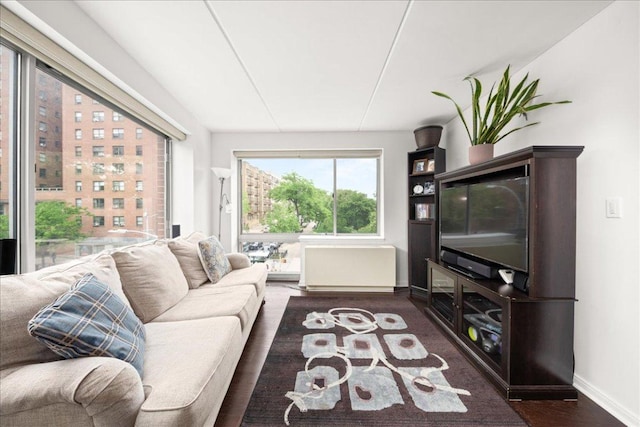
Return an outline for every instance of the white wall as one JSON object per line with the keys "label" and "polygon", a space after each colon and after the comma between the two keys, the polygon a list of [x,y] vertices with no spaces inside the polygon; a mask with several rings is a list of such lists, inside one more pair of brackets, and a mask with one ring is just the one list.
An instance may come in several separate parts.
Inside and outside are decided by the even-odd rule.
{"label": "white wall", "polygon": [[[416,149],[415,140],[412,132],[326,132],[324,133],[213,133],[212,138],[212,166],[231,168],[232,150],[303,149],[334,149],[381,148],[383,152],[382,166],[384,177],[384,185],[383,192],[384,239],[382,243],[396,246],[396,268],[398,285],[406,286],[408,282],[407,261],[407,208],[408,200],[406,178],[407,152]],[[230,222],[232,217],[223,213],[222,234],[222,241],[225,247],[231,247]],[[217,231],[218,213],[217,209],[211,215],[211,226]],[[216,191],[213,204],[218,207],[219,193]]]}
{"label": "white wall", "polygon": [[178,102],[108,35],[71,0],[60,1],[8,1],[2,3],[21,17],[59,43],[66,40],[82,51],[80,58],[93,60],[136,91],[144,98],[188,131],[189,135],[186,141],[173,143],[173,180],[172,190],[173,202],[172,223],[181,225],[183,235],[196,229],[207,233],[211,232],[208,212],[194,208],[201,203],[207,206],[211,204],[211,184],[209,164],[210,140],[210,132],[194,119],[192,114],[181,106]]}
{"label": "white wall", "polygon": [[[640,118],[639,20],[640,10],[638,2],[616,2],[522,70],[541,80],[539,93],[544,95],[543,100],[555,101],[565,99],[573,100],[573,104],[552,106],[532,114],[529,120],[542,121],[538,125],[513,134],[495,146],[495,154],[499,155],[532,145],[582,145],[586,148],[578,159],[577,214],[577,252],[575,334],[575,386],[629,425],[640,425],[639,289],[639,166]],[[444,135],[447,151],[447,171],[467,165],[468,138],[457,118],[447,125]],[[605,219],[605,198],[622,197],[624,205],[624,216],[620,219]],[[514,77],[523,78],[522,71]]]}

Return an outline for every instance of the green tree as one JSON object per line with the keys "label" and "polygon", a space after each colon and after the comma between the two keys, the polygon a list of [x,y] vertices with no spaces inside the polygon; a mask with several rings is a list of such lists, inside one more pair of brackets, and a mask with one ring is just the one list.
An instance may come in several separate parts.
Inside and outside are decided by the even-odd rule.
{"label": "green tree", "polygon": [[244,231],[248,231],[249,229],[249,221],[250,205],[248,193],[244,190],[242,193],[242,209],[241,213],[242,217],[242,226]]}
{"label": "green tree", "polygon": [[298,222],[299,227],[302,228],[303,224],[310,222],[320,223],[331,216],[331,210],[327,207],[330,196],[324,191],[315,187],[312,181],[293,172],[288,174],[284,175],[280,183],[270,191],[270,198],[276,201],[283,202],[289,202]]}
{"label": "green tree", "polygon": [[367,226],[363,227],[358,230],[359,233],[369,233],[373,234],[377,233],[377,214],[376,210],[372,210],[374,211],[370,212],[369,219],[369,223]]}
{"label": "green tree", "polygon": [[340,233],[367,232],[368,228],[372,222],[372,216],[375,223],[376,201],[369,198],[363,193],[353,190],[345,189],[347,190],[337,190],[337,231]]}
{"label": "green tree", "polygon": [[[377,233],[377,219],[376,204],[375,200],[367,197],[366,194],[352,190],[348,190],[338,189],[337,194],[337,233]],[[316,233],[333,233],[333,227],[332,217],[328,217],[316,226]],[[332,211],[332,201],[329,200],[328,210]]]}
{"label": "green tree", "polygon": [[9,220],[8,215],[0,215],[0,238],[9,238]]}
{"label": "green tree", "polygon": [[272,207],[272,210],[266,215],[265,222],[269,227],[269,232],[274,233],[295,233],[299,232],[300,226],[296,215],[290,203],[291,202],[275,202]]}
{"label": "green tree", "polygon": [[85,208],[77,207],[62,201],[43,201],[36,204],[35,220],[36,230],[35,236],[37,240],[64,239],[77,240],[86,236],[81,233],[81,220],[82,216],[92,216]]}

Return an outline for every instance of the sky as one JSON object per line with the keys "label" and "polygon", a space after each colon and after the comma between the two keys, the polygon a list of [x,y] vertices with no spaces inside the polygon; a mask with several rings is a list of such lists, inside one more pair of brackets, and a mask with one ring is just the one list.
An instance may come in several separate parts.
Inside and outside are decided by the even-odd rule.
{"label": "sky", "polygon": [[[281,177],[290,172],[294,172],[312,181],[315,186],[331,193],[333,192],[333,159],[310,159],[289,158],[285,159],[246,159],[248,163],[264,171],[276,176]],[[376,178],[377,160],[372,158],[363,158],[357,159],[347,158],[337,160],[337,188],[355,190],[365,194],[372,199],[376,193]]]}

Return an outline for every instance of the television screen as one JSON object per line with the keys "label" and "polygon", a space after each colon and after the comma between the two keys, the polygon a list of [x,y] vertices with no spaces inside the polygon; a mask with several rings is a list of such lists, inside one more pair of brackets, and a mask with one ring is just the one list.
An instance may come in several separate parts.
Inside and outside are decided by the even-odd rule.
{"label": "television screen", "polygon": [[441,193],[440,207],[441,211],[440,216],[441,246],[509,267],[526,272],[528,267],[528,177],[518,177],[444,188]]}

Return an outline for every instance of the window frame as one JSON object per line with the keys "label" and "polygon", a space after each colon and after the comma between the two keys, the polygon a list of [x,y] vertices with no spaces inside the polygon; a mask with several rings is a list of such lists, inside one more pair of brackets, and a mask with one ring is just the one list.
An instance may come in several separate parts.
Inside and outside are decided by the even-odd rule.
{"label": "window frame", "polygon": [[[300,244],[301,251],[306,244],[368,244],[385,241],[384,212],[384,152],[383,148],[357,149],[293,150],[253,150],[241,149],[232,151],[232,156],[231,191],[233,207],[236,213],[232,217],[230,226],[231,240],[231,247],[233,251],[240,251],[251,242],[265,242]],[[284,157],[293,159],[298,158],[376,158],[376,197],[377,233],[373,234],[366,233],[336,234],[270,233],[245,233],[242,229],[242,195],[241,169],[243,160],[271,158],[282,158]],[[279,269],[276,261],[275,268],[269,270],[268,276],[272,280],[295,280],[300,278],[300,272]],[[336,219],[335,200],[334,196],[334,231],[337,226]],[[335,174],[334,176],[334,195],[335,191]]]}
{"label": "window frame", "polygon": [[105,157],[105,155],[104,146],[92,146],[92,157]]}
{"label": "window frame", "polygon": [[105,191],[105,181],[101,181],[99,180],[97,181],[93,181],[93,192],[101,192]]}
{"label": "window frame", "polygon": [[[236,210],[238,214],[238,221],[242,220],[242,210],[238,203],[242,203],[241,172],[243,160],[258,159],[333,159],[333,186],[333,194],[336,194],[337,171],[336,160],[343,159],[371,158],[376,159],[376,201],[377,233],[337,233],[336,208],[337,198],[333,196],[333,233],[323,235],[332,238],[358,239],[363,238],[380,238],[384,237],[383,204],[384,200],[383,187],[383,165],[384,153],[383,149],[334,149],[318,150],[314,149],[304,150],[233,150],[235,161],[234,165],[237,178],[236,188],[234,192],[236,196]],[[236,225],[236,234],[239,242],[252,241],[256,236],[277,236],[268,233],[245,233]],[[278,236],[301,236],[301,233],[283,233]],[[320,237],[321,235],[309,234],[311,236]]]}
{"label": "window frame", "polygon": [[113,180],[112,183],[112,187],[111,191],[114,192],[124,192],[125,190],[125,181],[121,180]]}
{"label": "window frame", "polygon": [[105,120],[105,112],[103,111],[92,111],[92,121],[93,123],[97,123],[104,122]]}
{"label": "window frame", "polygon": [[105,139],[104,134],[105,136],[104,128],[93,128],[92,131],[92,139],[95,140],[103,140]]}
{"label": "window frame", "polygon": [[112,198],[112,209],[125,209],[125,199],[120,197],[118,198]]}
{"label": "window frame", "polygon": [[123,175],[125,172],[126,164],[123,162],[113,162],[112,165],[112,174],[117,175]]}
{"label": "window frame", "polygon": [[124,128],[112,128],[112,139],[121,140],[125,138],[124,133]]}
{"label": "window frame", "polygon": [[105,172],[105,164],[101,162],[93,162],[92,165],[92,174],[95,175],[103,175]]}
{"label": "window frame", "polygon": [[104,209],[105,207],[105,199],[103,198],[93,198],[92,201],[92,205],[93,209]]}
{"label": "window frame", "polygon": [[[144,105],[84,64],[1,5],[2,34],[0,44],[16,53],[16,65],[12,67],[12,74],[17,82],[15,92],[17,101],[11,104],[12,139],[15,145],[9,154],[11,164],[16,164],[12,174],[15,178],[9,194],[12,214],[10,228],[18,240],[17,273],[26,273],[37,268],[35,228],[28,225],[34,223],[38,190],[34,170],[38,129],[42,127],[37,120],[39,116],[38,101],[47,101],[46,91],[38,92],[36,73],[39,69],[57,79],[54,83],[55,87],[61,87],[62,82],[79,92],[71,95],[73,105],[84,103],[83,94],[94,98],[94,102],[114,108],[126,118],[136,121],[157,138],[159,152],[165,155],[158,162],[159,171],[164,181],[158,196],[158,216],[163,220],[158,222],[165,236],[171,236],[171,136],[182,141],[187,135],[152,111],[147,115],[128,109],[126,100],[137,102],[144,111]],[[95,77],[88,80],[79,77],[78,68],[63,66],[68,61],[73,62]],[[76,180],[69,191],[77,195],[84,192],[83,180]],[[103,102],[102,95],[119,91],[121,95],[110,97],[111,101]],[[66,143],[72,146],[76,137],[83,138],[74,132]],[[83,198],[71,196],[68,203],[76,203]],[[62,147],[62,141],[56,140],[56,148]],[[55,111],[56,118],[62,118],[61,112]],[[167,133],[162,129],[174,129]],[[103,90],[106,86],[114,90]],[[58,170],[55,176],[62,176]],[[54,132],[61,132],[59,127]]]}

